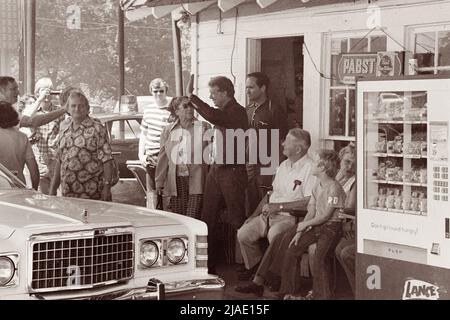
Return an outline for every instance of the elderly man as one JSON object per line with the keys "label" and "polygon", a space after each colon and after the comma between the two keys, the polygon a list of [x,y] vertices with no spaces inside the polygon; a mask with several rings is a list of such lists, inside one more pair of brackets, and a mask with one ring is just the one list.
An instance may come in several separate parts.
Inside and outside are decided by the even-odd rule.
{"label": "elderly man", "polygon": [[245,220],[245,193],[247,182],[247,175],[245,165],[245,156],[243,162],[239,164],[238,153],[244,149],[239,150],[238,137],[240,133],[244,134],[248,127],[248,122],[245,108],[238,103],[234,97],[235,92],[233,84],[230,79],[222,76],[212,78],[209,83],[210,98],[218,109],[212,108],[193,93],[193,76],[187,90],[191,101],[195,108],[202,117],[214,125],[213,162],[207,177],[202,212],[202,220],[208,224],[208,267],[210,273],[215,273],[218,251],[215,234],[220,211],[224,202],[227,209],[228,220],[233,229],[237,230]]}
{"label": "elderly man", "polygon": [[287,211],[294,209],[306,208],[310,198],[315,181],[315,178],[311,175],[312,161],[307,153],[311,143],[310,134],[306,131],[298,128],[294,128],[289,131],[283,144],[283,154],[288,158],[278,167],[273,183],[273,192],[270,196],[268,203],[264,203],[264,198],[253,214],[239,230],[237,235],[246,269],[239,276],[239,280],[248,280],[256,270],[263,254],[259,242],[260,239],[266,237],[271,242],[277,234],[284,232],[296,223],[296,218],[290,215]]}
{"label": "elderly man", "polygon": [[55,195],[60,182],[63,196],[107,201],[111,201],[112,161],[113,161],[111,149],[108,139],[107,131],[103,125],[89,117],[89,107],[88,100],[81,91],[71,91],[68,101],[68,108],[71,118],[65,121],[61,128],[56,157],[57,161],[55,168],[55,172],[50,189],[50,194]]}
{"label": "elderly man", "polygon": [[[43,125],[48,123],[63,116],[66,112],[66,108],[62,108],[43,114],[38,114],[30,116],[23,115],[20,119],[19,126],[22,127],[29,127],[36,128]],[[13,105],[13,104],[17,103],[19,94],[19,88],[17,83],[15,79],[11,77],[5,76],[0,76],[0,100],[3,100]]]}

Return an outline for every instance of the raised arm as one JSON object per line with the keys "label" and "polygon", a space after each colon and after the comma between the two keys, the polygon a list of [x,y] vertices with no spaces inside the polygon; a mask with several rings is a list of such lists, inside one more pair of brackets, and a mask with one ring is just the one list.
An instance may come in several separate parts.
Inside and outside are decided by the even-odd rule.
{"label": "raised arm", "polygon": [[45,114],[41,114],[35,115],[31,117],[27,116],[26,115],[22,116],[20,123],[20,127],[29,127],[36,128],[48,123],[61,117],[66,113],[66,109],[62,108],[61,108]]}

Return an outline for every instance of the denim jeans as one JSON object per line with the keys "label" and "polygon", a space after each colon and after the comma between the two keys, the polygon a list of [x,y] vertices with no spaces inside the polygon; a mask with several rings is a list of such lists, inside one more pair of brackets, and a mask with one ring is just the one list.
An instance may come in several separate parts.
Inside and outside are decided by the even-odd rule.
{"label": "denim jeans", "polygon": [[283,293],[295,294],[295,285],[299,271],[298,266],[302,254],[307,252],[309,245],[317,242],[317,246],[314,258],[314,269],[313,290],[315,299],[331,299],[332,295],[330,273],[326,263],[326,259],[330,252],[333,252],[341,236],[342,232],[341,222],[337,221],[332,221],[313,228],[302,235],[297,245],[293,245],[287,249],[282,263],[280,275],[282,275],[282,278],[280,291]]}

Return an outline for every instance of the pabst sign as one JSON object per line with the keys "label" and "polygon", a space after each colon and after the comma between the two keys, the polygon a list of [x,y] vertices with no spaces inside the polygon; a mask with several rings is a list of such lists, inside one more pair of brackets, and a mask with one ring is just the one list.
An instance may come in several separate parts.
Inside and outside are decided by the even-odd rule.
{"label": "pabst sign", "polygon": [[338,69],[338,76],[340,81],[345,84],[354,84],[356,81],[356,77],[368,77],[376,75],[377,57],[376,53],[372,54],[342,54],[339,62]]}
{"label": "pabst sign", "polygon": [[379,53],[345,54],[341,54],[338,66],[338,75],[339,81],[345,84],[356,84],[356,77],[374,77],[393,76],[397,76],[401,74],[402,66],[402,62],[397,52],[377,52]]}

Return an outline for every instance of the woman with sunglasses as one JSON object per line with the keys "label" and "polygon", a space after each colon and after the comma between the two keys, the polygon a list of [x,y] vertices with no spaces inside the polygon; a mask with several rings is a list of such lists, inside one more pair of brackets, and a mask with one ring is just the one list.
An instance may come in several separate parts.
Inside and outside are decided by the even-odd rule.
{"label": "woman with sunglasses", "polygon": [[188,97],[177,97],[172,100],[171,107],[176,116],[175,122],[168,125],[164,128],[161,137],[160,150],[157,163],[155,179],[157,192],[164,191],[164,194],[170,197],[168,210],[177,213],[189,216],[195,218],[200,218],[200,213],[203,196],[205,178],[208,170],[208,165],[204,159],[203,155],[207,153],[206,149],[210,142],[203,139],[206,131],[211,129],[210,124],[195,118],[194,109]]}
{"label": "woman with sunglasses", "polygon": [[148,189],[155,190],[154,179],[157,160],[160,147],[160,139],[163,129],[171,120],[171,113],[169,109],[171,98],[167,96],[167,94],[169,87],[166,81],[160,78],[156,78],[151,81],[149,86],[150,92],[154,97],[154,103],[145,107],[141,127],[141,131],[139,143],[139,153],[138,151],[139,160],[146,169],[151,179],[147,182]]}

